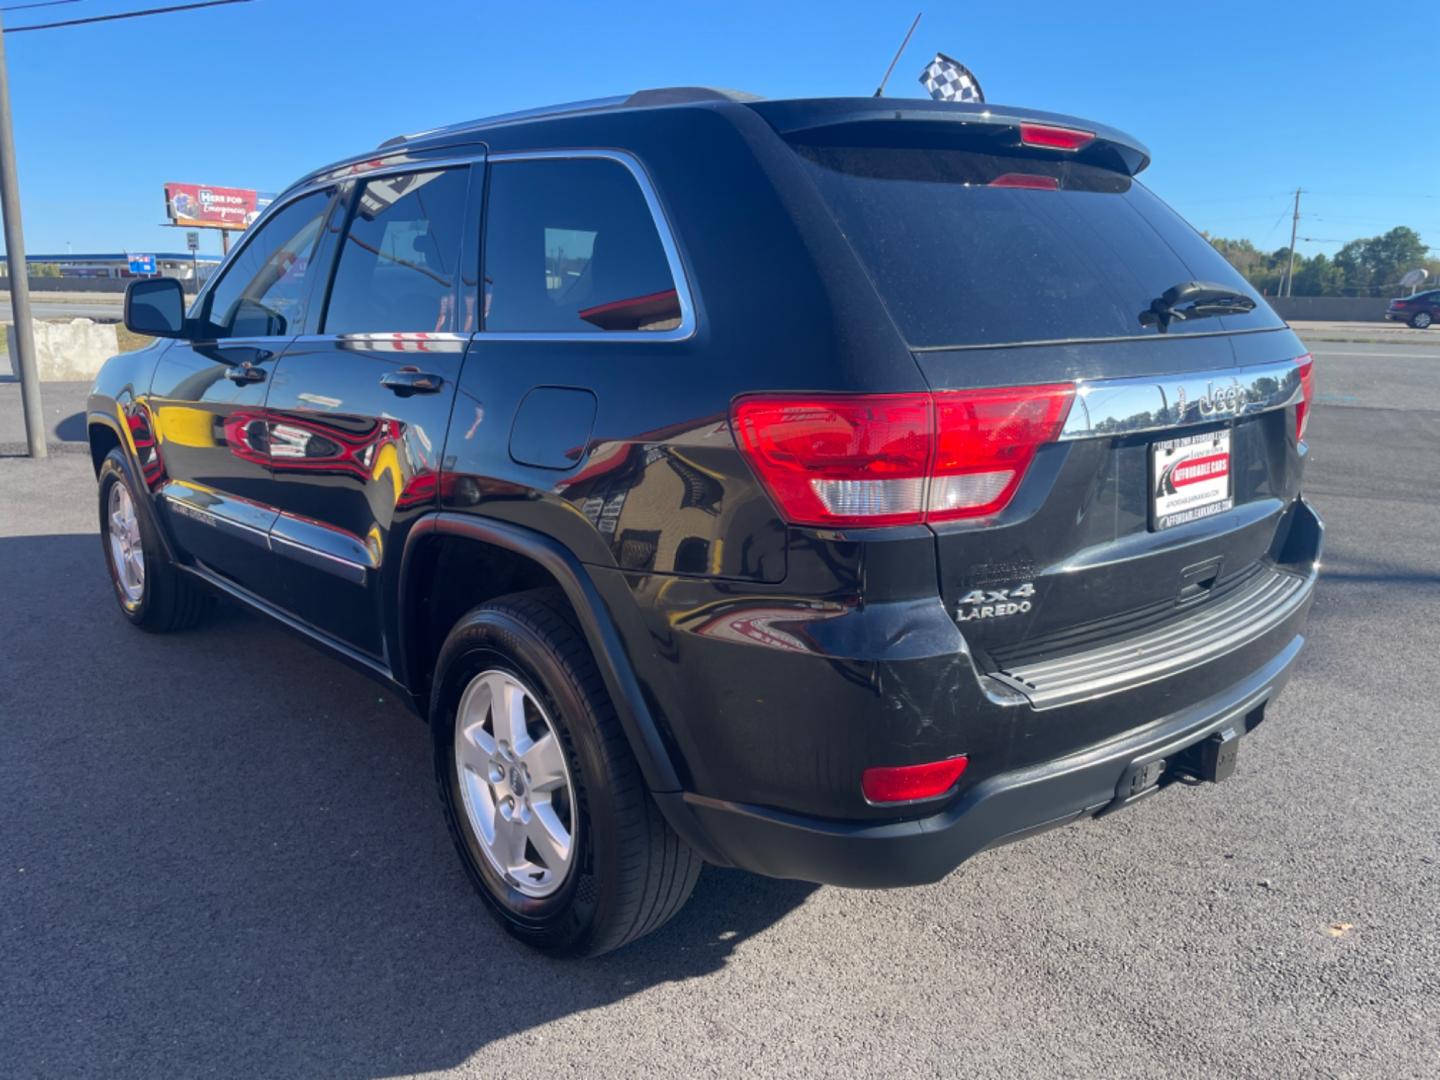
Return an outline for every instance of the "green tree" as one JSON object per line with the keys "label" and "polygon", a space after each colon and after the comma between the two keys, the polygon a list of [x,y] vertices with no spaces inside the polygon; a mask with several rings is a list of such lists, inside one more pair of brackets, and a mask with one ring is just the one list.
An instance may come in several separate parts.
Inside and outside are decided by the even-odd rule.
{"label": "green tree", "polygon": [[62,276],[58,264],[52,263],[27,263],[28,276],[43,278],[58,278]]}
{"label": "green tree", "polygon": [[1344,245],[1333,260],[1343,276],[1343,292],[1355,295],[1371,295],[1398,288],[1398,282],[1405,272],[1425,264],[1427,250],[1419,234],[1409,227],[1399,226],[1378,237],[1354,240]]}
{"label": "green tree", "polygon": [[1339,268],[1325,255],[1321,253],[1304,262],[1303,268],[1300,267],[1298,257],[1293,294],[1304,296],[1328,296],[1339,295],[1343,286],[1343,276]]}
{"label": "green tree", "polygon": [[[1409,227],[1399,226],[1377,237],[1358,239],[1346,243],[1332,259],[1320,254],[1308,259],[1297,251],[1294,263],[1295,278],[1292,292],[1296,295],[1342,295],[1373,296],[1400,291],[1399,280],[1409,269],[1424,268],[1430,272],[1428,284],[1440,283],[1440,259],[1426,257],[1429,251],[1418,233]],[[1284,279],[1290,256],[1288,246],[1266,254],[1249,241],[1206,236],[1214,247],[1258,290],[1267,295],[1276,295]]]}

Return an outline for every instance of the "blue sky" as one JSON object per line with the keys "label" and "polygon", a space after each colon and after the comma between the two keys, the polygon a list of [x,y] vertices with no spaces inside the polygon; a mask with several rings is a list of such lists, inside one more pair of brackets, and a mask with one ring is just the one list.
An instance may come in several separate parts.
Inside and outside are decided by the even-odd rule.
{"label": "blue sky", "polygon": [[[693,84],[737,87],[773,97],[871,94],[919,3],[725,2],[496,3],[468,0],[256,0],[227,8],[6,37],[28,250],[181,250],[184,236],[163,226],[162,182],[173,180],[278,191],[311,166],[369,147],[394,134],[502,111],[662,85]],[[1409,6],[1208,1],[1200,5],[931,2],[890,83],[889,96],[921,96],[917,74],[938,48],[974,69],[991,101],[1073,113],[1130,131],[1153,150],[1146,181],[1198,227],[1274,249],[1288,242],[1290,190],[1304,187],[1300,250],[1333,252],[1343,241],[1407,223],[1440,249],[1440,68],[1434,42],[1440,23]],[[146,0],[86,0],[73,4],[5,14],[7,27],[149,6]],[[206,232],[204,251],[219,251],[218,235]]]}

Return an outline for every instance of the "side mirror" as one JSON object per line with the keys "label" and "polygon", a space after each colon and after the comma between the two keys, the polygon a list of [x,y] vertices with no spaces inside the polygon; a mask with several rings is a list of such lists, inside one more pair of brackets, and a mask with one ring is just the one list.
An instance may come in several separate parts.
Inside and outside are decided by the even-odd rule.
{"label": "side mirror", "polygon": [[160,277],[134,280],[127,286],[124,303],[124,326],[135,333],[157,337],[178,338],[184,336],[185,324],[184,297],[181,283],[173,278]]}

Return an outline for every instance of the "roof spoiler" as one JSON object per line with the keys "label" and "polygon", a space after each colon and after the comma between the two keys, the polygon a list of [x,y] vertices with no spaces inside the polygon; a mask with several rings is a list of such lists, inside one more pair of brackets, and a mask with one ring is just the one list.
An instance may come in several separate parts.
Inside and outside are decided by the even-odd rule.
{"label": "roof spoiler", "polygon": [[1069,116],[1013,107],[906,99],[867,98],[754,101],[748,105],[782,136],[802,139],[874,138],[884,126],[903,124],[923,125],[933,131],[951,127],[1003,146],[1026,147],[1058,152],[1133,176],[1142,171],[1151,161],[1149,150],[1137,140],[1117,130]]}

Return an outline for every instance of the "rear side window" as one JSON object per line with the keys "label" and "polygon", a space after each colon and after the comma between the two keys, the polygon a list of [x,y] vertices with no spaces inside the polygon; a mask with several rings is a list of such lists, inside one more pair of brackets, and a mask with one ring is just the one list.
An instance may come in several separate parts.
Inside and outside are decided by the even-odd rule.
{"label": "rear side window", "polygon": [[618,161],[596,158],[493,162],[490,173],[484,246],[485,330],[498,332],[599,333],[610,331],[662,331],[678,328],[682,315],[678,294],[655,221],[634,176]]}
{"label": "rear side window", "polygon": [[798,152],[909,344],[920,348],[1156,335],[1138,316],[1169,288],[1190,280],[1214,281],[1258,301],[1251,314],[1171,322],[1169,333],[1207,332],[1283,325],[1276,315],[1210,244],[1138,182],[1122,174],[1068,160],[944,148],[801,145]]}
{"label": "rear side window", "polygon": [[360,189],[339,257],[324,326],[326,334],[390,332],[451,332],[460,329],[475,330],[473,312],[456,314],[455,302],[468,184],[468,168],[384,176],[365,182]]}

